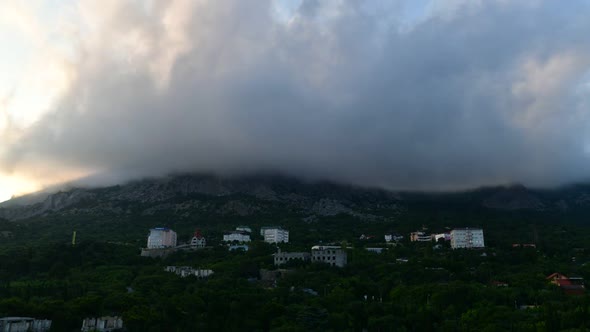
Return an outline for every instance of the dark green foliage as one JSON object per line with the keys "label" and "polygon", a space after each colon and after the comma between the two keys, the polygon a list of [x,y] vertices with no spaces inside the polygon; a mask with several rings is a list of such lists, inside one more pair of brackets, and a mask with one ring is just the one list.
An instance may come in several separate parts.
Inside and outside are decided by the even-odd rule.
{"label": "dark green foliage", "polygon": [[[271,201],[262,202],[250,196],[212,197],[195,195],[191,197],[215,208],[235,199],[264,207],[263,212],[242,216],[189,211],[181,216],[165,209],[153,215],[141,215],[148,205],[121,203],[127,214],[55,214],[18,222],[0,221],[0,230],[13,234],[0,242],[0,316],[28,316],[52,319],[54,331],[79,331],[83,317],[121,314],[129,331],[507,331],[584,331],[590,328],[590,300],[588,296],[568,296],[544,279],[553,272],[590,277],[590,229],[582,221],[586,216],[582,208],[574,208],[568,213],[540,212],[500,212],[482,208],[479,203],[486,192],[442,196],[405,194],[403,212],[374,205],[392,199],[384,193],[337,190],[329,185],[316,187],[284,182],[282,190],[320,198],[327,192],[365,212],[384,217],[376,221],[362,221],[350,215],[323,217],[308,224],[297,211]],[[272,255],[277,247],[259,241],[258,228],[265,225],[282,225],[290,230],[292,243],[280,246],[283,251],[309,251],[311,246],[319,243],[342,242],[354,248],[348,251],[349,265],[341,269],[319,264],[291,262],[286,266],[293,270],[277,280],[275,288],[258,280],[260,269],[273,269]],[[195,228],[201,228],[212,248],[191,252],[178,251],[164,259],[139,258],[149,227],[168,226],[177,230],[181,241],[187,241]],[[454,227],[475,226],[484,228],[487,249],[482,251],[451,250],[446,243],[434,250],[435,243],[417,244],[407,241],[408,233],[422,227],[441,232]],[[242,223],[254,228],[253,241],[248,252],[231,252],[219,244],[222,233]],[[168,264],[213,269],[215,273],[210,279],[182,278],[163,270]],[[366,251],[364,247],[383,246],[383,234],[392,230],[406,236],[405,240],[381,254]],[[536,243],[537,248],[512,248],[512,243]],[[70,245],[73,230],[78,232],[77,246]],[[359,240],[361,234],[376,236],[369,240]],[[494,281],[506,282],[508,287],[496,287]],[[93,202],[83,202],[79,207],[91,207]],[[551,193],[544,193],[544,199],[552,199]],[[171,200],[185,201],[188,197],[178,197]],[[101,190],[119,190],[115,187]]]}

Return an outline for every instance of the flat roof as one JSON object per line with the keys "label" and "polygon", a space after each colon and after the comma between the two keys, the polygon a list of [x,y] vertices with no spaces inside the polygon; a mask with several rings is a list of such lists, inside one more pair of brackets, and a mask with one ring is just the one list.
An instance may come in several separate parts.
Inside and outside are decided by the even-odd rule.
{"label": "flat roof", "polygon": [[316,250],[333,249],[342,249],[342,246],[327,246],[317,245],[312,247],[312,250]]}
{"label": "flat roof", "polygon": [[5,318],[0,318],[0,321],[14,321],[31,320],[35,320],[34,318],[28,317],[3,317]]}

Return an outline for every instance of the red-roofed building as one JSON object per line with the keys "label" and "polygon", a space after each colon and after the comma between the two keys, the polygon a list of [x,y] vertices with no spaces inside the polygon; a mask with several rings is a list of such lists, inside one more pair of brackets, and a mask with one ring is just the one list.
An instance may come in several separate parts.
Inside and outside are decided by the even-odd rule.
{"label": "red-roofed building", "polygon": [[585,292],[584,280],[580,277],[568,277],[560,273],[554,273],[545,278],[553,284],[557,285],[560,288],[567,294],[572,295],[583,295]]}

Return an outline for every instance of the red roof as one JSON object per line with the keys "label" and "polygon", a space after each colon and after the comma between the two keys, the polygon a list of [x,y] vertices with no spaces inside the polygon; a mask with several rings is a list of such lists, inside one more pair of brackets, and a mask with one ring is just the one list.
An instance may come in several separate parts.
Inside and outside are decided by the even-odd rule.
{"label": "red roof", "polygon": [[584,284],[576,284],[584,279],[580,278],[573,278],[577,283],[573,283],[571,279],[564,275],[559,273],[554,273],[549,276],[545,279],[551,280],[551,282],[559,287],[564,290],[566,294],[575,295],[579,295],[584,294],[585,290]]}

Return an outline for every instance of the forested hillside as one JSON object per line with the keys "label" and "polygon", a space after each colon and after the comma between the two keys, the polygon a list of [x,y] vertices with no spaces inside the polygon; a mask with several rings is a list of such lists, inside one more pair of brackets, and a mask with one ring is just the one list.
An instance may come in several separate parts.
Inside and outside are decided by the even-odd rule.
{"label": "forested hillside", "polygon": [[[26,217],[0,221],[0,316],[25,316],[53,319],[53,331],[79,331],[83,317],[121,315],[128,331],[234,331],[559,331],[583,331],[590,327],[590,297],[568,295],[545,279],[554,272],[590,279],[590,233],[585,186],[572,187],[554,191],[534,191],[522,187],[494,188],[451,194],[399,193],[326,184],[303,183],[292,179],[221,180],[210,178],[179,177],[163,180],[153,180],[100,189],[72,189],[44,199],[46,210]],[[261,269],[274,270],[272,255],[277,246],[262,242],[258,228],[276,224],[290,230],[290,243],[279,245],[282,251],[309,251],[312,245],[334,243],[348,248],[348,265],[340,269],[316,263],[290,263],[278,280],[261,280]],[[167,226],[178,232],[179,242],[188,241],[197,227],[206,238],[208,248],[191,252],[177,252],[165,258],[139,257],[150,227]],[[487,248],[480,250],[451,250],[448,242],[410,243],[409,232],[424,229],[435,234],[459,227],[482,227]],[[229,251],[221,242],[223,233],[243,224],[254,229],[249,251]],[[183,278],[163,270],[169,265],[211,269],[215,274],[207,279]],[[405,238],[394,245],[384,243],[384,234],[399,233]],[[8,211],[41,211],[40,206],[3,207],[6,218]],[[382,254],[367,252],[366,247],[388,248]],[[533,244],[537,247],[513,247],[513,244]],[[75,246],[71,243],[73,231],[77,233]]]}

